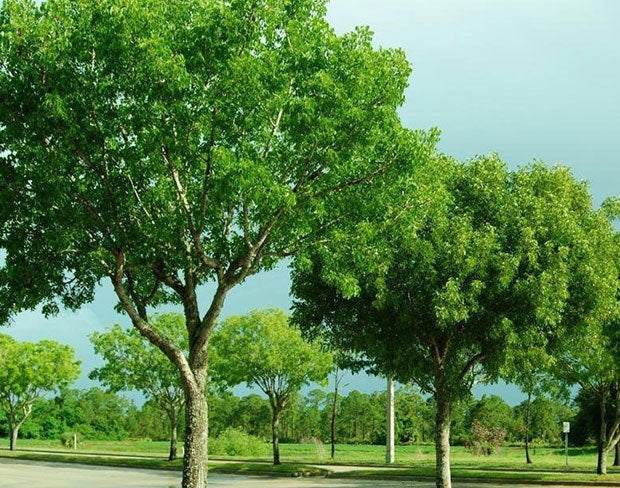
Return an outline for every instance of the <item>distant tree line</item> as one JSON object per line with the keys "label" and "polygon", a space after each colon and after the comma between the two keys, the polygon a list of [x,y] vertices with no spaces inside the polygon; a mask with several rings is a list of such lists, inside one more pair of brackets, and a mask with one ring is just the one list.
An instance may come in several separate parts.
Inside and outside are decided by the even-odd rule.
{"label": "distant tree line", "polygon": [[[152,399],[139,407],[121,395],[94,388],[85,390],[65,389],[53,398],[41,398],[35,401],[32,413],[22,426],[20,433],[21,438],[60,440],[67,434],[77,432],[78,439],[99,440],[143,439],[165,441],[170,438],[166,415]],[[461,403],[455,412],[452,425],[452,443],[470,445],[476,441],[472,427],[477,423],[490,430],[497,429],[502,433],[499,445],[521,443],[524,426],[524,403],[512,407],[495,394],[477,400],[472,397]],[[535,445],[546,446],[558,445],[562,442],[561,421],[576,420],[571,438],[572,445],[584,445],[595,441],[598,424],[592,414],[593,403],[580,394],[573,406],[541,396],[532,401],[531,439]],[[271,410],[268,398],[254,393],[242,397],[226,391],[210,394],[211,419],[210,434],[214,439],[229,429],[234,429],[266,441],[271,440]],[[343,444],[385,444],[385,416],[386,392],[366,393],[353,390],[343,396],[338,404],[337,441]],[[318,441],[327,444],[330,438],[331,394],[317,388],[305,394],[295,394],[281,418],[281,442],[302,443]],[[425,397],[410,387],[400,387],[395,394],[396,439],[399,444],[433,443],[435,405],[432,397]],[[7,421],[3,417],[0,421],[0,437],[7,437],[9,432]],[[180,426],[184,426],[184,419],[181,415]]]}

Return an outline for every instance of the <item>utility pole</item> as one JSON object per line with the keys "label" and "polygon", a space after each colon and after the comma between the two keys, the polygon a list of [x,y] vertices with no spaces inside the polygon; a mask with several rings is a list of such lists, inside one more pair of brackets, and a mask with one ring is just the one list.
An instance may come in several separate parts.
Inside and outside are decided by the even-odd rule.
{"label": "utility pole", "polygon": [[388,375],[387,382],[387,394],[388,398],[387,407],[387,423],[386,446],[386,464],[393,464],[395,460],[395,439],[394,404],[394,386],[392,377]]}

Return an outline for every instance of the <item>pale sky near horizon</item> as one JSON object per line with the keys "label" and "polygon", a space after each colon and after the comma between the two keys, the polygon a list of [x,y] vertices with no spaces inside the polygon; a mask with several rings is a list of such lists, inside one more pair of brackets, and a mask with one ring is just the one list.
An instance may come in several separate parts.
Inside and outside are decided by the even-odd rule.
{"label": "pale sky near horizon", "polygon": [[[404,48],[414,70],[401,115],[405,125],[412,128],[439,127],[442,131],[441,150],[459,159],[496,151],[513,168],[540,158],[550,164],[561,163],[571,167],[578,178],[589,180],[596,206],[607,197],[619,193],[620,169],[616,155],[620,129],[620,1],[608,0],[361,0],[331,0],[327,16],[338,33],[350,30],[356,25],[369,25],[374,32],[377,46]],[[64,313],[47,321],[37,312],[20,313],[9,328],[0,329],[20,340],[54,339],[74,346],[83,364],[83,375],[76,385],[83,388],[92,385],[85,375],[100,362],[93,354],[87,334],[116,322],[127,325],[129,321],[112,310],[115,300],[108,286],[100,290],[94,303],[74,313]],[[284,265],[274,271],[250,278],[244,285],[232,291],[223,312],[224,316],[270,306],[290,307],[288,271]],[[497,393],[513,405],[522,399],[516,388],[497,385],[475,388],[475,394]],[[369,391],[384,388],[384,380],[362,376],[349,377],[347,389]],[[203,290],[203,301],[208,301],[208,292]]]}

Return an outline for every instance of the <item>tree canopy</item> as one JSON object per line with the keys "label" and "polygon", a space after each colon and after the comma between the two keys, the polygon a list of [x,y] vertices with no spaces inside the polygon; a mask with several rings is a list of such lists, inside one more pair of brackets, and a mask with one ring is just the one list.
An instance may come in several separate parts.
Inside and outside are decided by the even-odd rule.
{"label": "tree canopy", "polygon": [[[612,232],[607,218],[593,210],[587,187],[575,180],[567,169],[559,167],[551,169],[539,164],[511,173],[497,157],[491,156],[461,164],[445,159],[433,199],[426,213],[393,221],[376,230],[377,244],[356,245],[354,237],[345,245],[327,246],[320,252],[311,251],[294,262],[295,321],[311,334],[326,334],[337,339],[337,345],[361,352],[382,370],[403,382],[413,382],[436,397],[437,407],[437,486],[450,486],[448,445],[450,412],[454,403],[467,395],[475,378],[490,380],[497,378],[510,348],[553,347],[568,333],[580,334],[588,323],[599,321],[612,314],[617,283],[611,248]],[[334,276],[338,268],[344,269],[353,286],[344,287]]]}
{"label": "tree canopy", "polygon": [[[383,219],[385,208],[400,209],[401,186],[410,186],[410,180],[399,178],[433,154],[436,135],[404,130],[397,114],[411,70],[401,49],[375,49],[368,28],[338,36],[326,22],[324,0],[283,0],[231,1],[49,0],[39,5],[27,0],[6,0],[0,11],[0,247],[7,255],[0,269],[0,323],[20,311],[41,305],[47,315],[64,307],[72,309],[92,300],[96,284],[108,279],[134,326],[168,356],[181,373],[188,409],[183,487],[202,487],[207,481],[202,461],[206,450],[206,383],[208,341],[229,290],[257,271],[273,267],[278,260],[335,233],[344,214],[355,214],[369,192],[383,189],[384,203],[375,210]],[[190,353],[158,332],[149,321],[149,309],[168,302],[183,305]],[[202,310],[195,289],[207,281],[215,283],[215,292]]]}
{"label": "tree canopy", "polygon": [[20,427],[31,413],[34,403],[46,393],[54,392],[67,387],[78,377],[80,372],[79,363],[74,357],[75,351],[70,347],[51,340],[42,340],[36,343],[26,342],[19,342],[4,334],[0,334],[0,407],[7,419],[10,433],[10,450],[15,448]]}
{"label": "tree canopy", "polygon": [[[98,380],[113,392],[136,390],[142,392],[148,399],[152,399],[168,418],[170,435],[170,446],[169,461],[177,458],[177,430],[185,404],[179,371],[166,357],[162,352],[143,338],[135,328],[127,331],[118,324],[103,332],[95,332],[90,336],[95,352],[103,357],[105,364],[89,373],[89,378]],[[169,313],[154,316],[151,323],[158,332],[167,336],[186,351],[187,345],[184,323],[184,317],[180,314]]]}
{"label": "tree canopy", "polygon": [[281,412],[288,404],[292,395],[311,382],[325,382],[333,366],[333,359],[331,354],[322,350],[319,345],[306,342],[299,331],[289,325],[289,317],[283,310],[269,309],[262,311],[254,311],[244,316],[232,316],[225,319],[215,333],[211,343],[213,348],[212,373],[216,381],[232,386],[242,383],[259,387],[268,396],[272,410],[273,445],[274,463],[279,465],[278,426]]}

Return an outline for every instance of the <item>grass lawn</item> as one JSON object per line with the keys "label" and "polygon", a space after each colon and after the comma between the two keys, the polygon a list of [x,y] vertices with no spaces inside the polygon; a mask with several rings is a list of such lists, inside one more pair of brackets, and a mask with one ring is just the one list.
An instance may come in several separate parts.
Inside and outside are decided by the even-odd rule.
{"label": "grass lawn", "polygon": [[[580,480],[603,479],[594,475],[596,466],[596,450],[592,448],[569,448],[569,465],[565,466],[564,448],[535,448],[530,451],[534,464],[526,465],[523,447],[503,447],[499,453],[491,456],[474,456],[461,446],[453,446],[452,451],[452,468],[454,477],[506,477],[506,471],[518,471],[518,477],[523,479],[531,477],[541,480],[551,475],[563,480],[568,473],[570,479]],[[385,447],[381,446],[363,445],[338,445],[336,449],[336,457],[333,461],[329,457],[329,445],[299,444],[280,444],[281,457],[288,467],[294,472],[296,466],[315,463],[326,464],[353,464],[368,465],[370,470],[374,466],[384,466]],[[158,457],[162,459],[147,460],[137,459],[133,465],[148,464],[152,467],[170,468],[172,464],[164,460],[168,453],[168,442],[132,441],[82,441],[77,451],[102,454],[121,454]],[[410,468],[410,475],[432,475],[435,461],[434,449],[432,445],[396,446],[396,465]],[[62,447],[59,441],[47,441],[20,439],[17,448],[57,451],[71,455],[73,450]],[[620,482],[620,468],[612,466],[614,456],[610,455],[608,462],[608,475],[606,479]],[[234,470],[250,469],[242,466],[263,466],[255,462],[271,460],[268,456],[259,458],[245,458],[246,463],[227,469]],[[211,459],[215,462],[219,459],[234,459],[223,456],[212,455]],[[8,447],[8,441],[0,439],[0,447]],[[386,475],[384,471],[374,474],[368,472],[368,476]],[[114,463],[114,458],[105,458],[110,463]],[[0,454],[4,455],[8,451],[2,450]]]}
{"label": "grass lawn", "polygon": [[[555,471],[578,471],[595,472],[597,455],[595,448],[569,448],[568,467],[566,465],[564,448],[534,448],[529,451],[534,464],[526,465],[523,447],[504,446],[499,453],[489,456],[475,456],[462,446],[453,446],[451,450],[451,462],[453,469],[514,469],[532,471],[548,470]],[[345,464],[371,464],[384,465],[385,447],[368,445],[337,445],[336,450],[336,457],[333,462]],[[418,467],[434,467],[435,461],[434,445],[410,445],[408,446],[396,446],[396,465]],[[280,444],[282,459],[300,462],[320,462],[328,464],[332,462],[329,458],[329,446],[324,446],[324,452],[313,445],[295,444]],[[608,458],[608,473],[620,473],[620,467],[612,467],[613,453]]]}
{"label": "grass lawn", "polygon": [[[86,465],[125,467],[147,469],[156,469],[172,471],[182,471],[182,466],[181,458],[171,462],[166,460],[150,458],[129,458],[98,456],[81,456],[71,453],[53,454],[19,451],[0,451],[0,457],[32,461],[59,462]],[[327,470],[314,466],[309,466],[297,463],[288,463],[276,466],[270,464],[246,462],[238,463],[211,463],[209,465],[209,472],[214,472],[234,474],[264,474],[282,476],[324,476],[328,474]]]}

